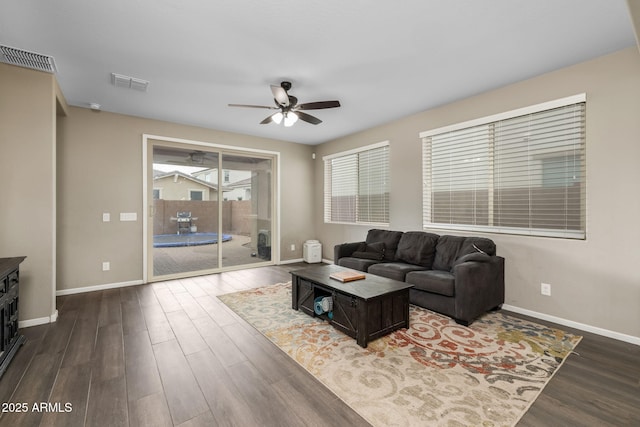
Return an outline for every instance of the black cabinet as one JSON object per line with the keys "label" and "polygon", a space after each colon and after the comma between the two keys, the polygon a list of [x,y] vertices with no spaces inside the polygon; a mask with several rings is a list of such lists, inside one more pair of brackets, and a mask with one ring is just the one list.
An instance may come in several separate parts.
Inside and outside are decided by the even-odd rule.
{"label": "black cabinet", "polygon": [[19,333],[18,322],[19,290],[19,264],[27,257],[15,257],[11,258],[0,258],[0,377],[4,374],[11,360],[16,353],[20,345],[24,344],[25,338]]}

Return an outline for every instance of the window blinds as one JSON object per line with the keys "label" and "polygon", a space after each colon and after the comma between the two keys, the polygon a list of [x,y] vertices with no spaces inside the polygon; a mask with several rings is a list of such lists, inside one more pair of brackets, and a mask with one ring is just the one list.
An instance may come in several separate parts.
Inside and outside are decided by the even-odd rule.
{"label": "window blinds", "polygon": [[324,157],[325,178],[324,199],[324,222],[380,224],[389,224],[389,146],[388,141],[355,150]]}
{"label": "window blinds", "polygon": [[585,101],[534,111],[497,120],[451,129],[441,133],[435,132],[423,135],[423,226],[428,229],[436,227],[557,237],[585,238]]}

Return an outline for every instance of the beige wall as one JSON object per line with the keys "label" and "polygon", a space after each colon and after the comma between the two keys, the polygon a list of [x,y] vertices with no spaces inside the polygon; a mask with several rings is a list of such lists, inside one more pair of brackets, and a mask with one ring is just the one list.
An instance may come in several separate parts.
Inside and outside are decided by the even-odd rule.
{"label": "beige wall", "polygon": [[[58,222],[58,289],[63,290],[97,285],[140,281],[143,277],[143,250],[142,209],[143,195],[142,166],[142,135],[147,134],[270,151],[279,152],[281,165],[280,203],[281,215],[281,260],[302,258],[302,242],[313,237],[313,198],[308,189],[313,186],[312,147],[305,145],[217,131],[104,112],[95,112],[85,108],[70,107],[68,116],[61,123],[61,144],[58,154],[59,181],[58,186],[59,217]],[[119,212],[137,212],[137,222],[119,222]],[[106,272],[101,270],[103,260],[111,262],[111,270]],[[102,212],[111,213],[112,222],[102,222]],[[289,251],[292,243],[296,245],[296,251]]]}
{"label": "beige wall", "polygon": [[46,319],[55,314],[54,290],[55,286],[55,219],[56,209],[55,200],[56,110],[56,85],[52,75],[0,63],[0,180],[2,187],[0,194],[0,257],[28,256],[21,266],[19,317],[21,321],[28,319]]}
{"label": "beige wall", "polygon": [[[496,242],[499,254],[506,258],[506,304],[535,312],[634,337],[640,337],[640,192],[640,56],[634,47],[619,52],[430,110],[316,147],[315,188],[315,210],[322,213],[323,175],[321,156],[385,140],[391,143],[391,230],[421,230],[421,144],[418,132],[581,93],[587,93],[587,237],[585,241],[492,234],[488,236]],[[363,239],[369,227],[324,224],[319,214],[316,218],[316,229],[323,242],[323,257],[333,259],[333,244]],[[545,297],[540,295],[540,282],[552,284],[552,297]]]}

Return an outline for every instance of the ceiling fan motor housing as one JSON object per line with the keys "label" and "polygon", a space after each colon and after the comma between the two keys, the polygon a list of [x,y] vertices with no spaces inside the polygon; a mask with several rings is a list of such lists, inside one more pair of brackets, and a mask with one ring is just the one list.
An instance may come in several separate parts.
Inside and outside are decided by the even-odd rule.
{"label": "ceiling fan motor housing", "polygon": [[292,83],[287,81],[282,81],[281,83],[281,87],[286,91],[290,90],[292,86]]}

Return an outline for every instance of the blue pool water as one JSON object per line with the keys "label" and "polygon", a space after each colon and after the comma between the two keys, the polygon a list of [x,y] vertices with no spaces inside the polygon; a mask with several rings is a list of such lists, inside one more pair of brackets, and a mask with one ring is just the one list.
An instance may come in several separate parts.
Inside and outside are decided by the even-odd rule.
{"label": "blue pool water", "polygon": [[[218,243],[218,233],[185,233],[183,234],[170,234],[154,235],[153,246],[157,248],[192,246],[214,244]],[[232,239],[232,236],[227,234],[222,234],[222,242],[228,241]]]}

